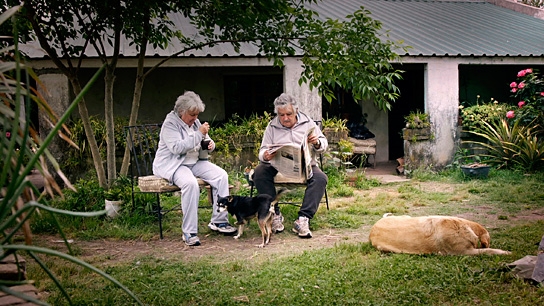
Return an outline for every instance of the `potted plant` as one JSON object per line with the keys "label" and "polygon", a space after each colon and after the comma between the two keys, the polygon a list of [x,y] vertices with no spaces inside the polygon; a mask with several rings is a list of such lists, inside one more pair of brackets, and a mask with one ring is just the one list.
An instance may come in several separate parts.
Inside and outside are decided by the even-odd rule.
{"label": "potted plant", "polygon": [[123,189],[117,186],[112,186],[108,190],[104,192],[105,202],[105,208],[107,216],[111,218],[114,218],[118,216],[124,202],[123,197]]}
{"label": "potted plant", "polygon": [[347,127],[347,119],[334,118],[327,118],[322,120],[322,131],[327,139],[328,143],[334,145],[338,144],[341,139],[348,139],[349,131]]}
{"label": "potted plant", "polygon": [[429,115],[418,110],[412,111],[409,115],[405,116],[406,126],[403,130],[403,140],[414,141],[428,140],[432,138],[431,129],[431,125]]}

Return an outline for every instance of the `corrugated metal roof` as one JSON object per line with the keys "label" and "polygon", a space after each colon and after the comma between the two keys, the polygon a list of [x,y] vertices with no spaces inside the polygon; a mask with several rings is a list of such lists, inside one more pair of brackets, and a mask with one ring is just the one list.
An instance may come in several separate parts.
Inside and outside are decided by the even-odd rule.
{"label": "corrugated metal roof", "polygon": [[[362,6],[371,12],[371,17],[382,22],[384,30],[389,30],[389,39],[394,41],[403,40],[405,45],[411,46],[407,53],[401,50],[400,55],[421,56],[544,56],[544,20],[536,18],[482,1],[460,0],[443,1],[437,0],[324,0],[316,4],[308,5],[323,18],[343,19],[357,10]],[[238,54],[231,45],[219,44],[199,50],[192,50],[179,56],[206,57],[260,56],[258,48],[250,44],[243,44]],[[165,50],[149,47],[147,51],[148,56],[166,57],[179,51],[182,46],[176,42],[172,42]],[[173,22],[181,28],[186,36],[197,35],[195,30],[181,14],[170,15]],[[127,57],[137,56],[136,48],[123,40],[121,55]],[[44,53],[38,48],[25,49],[30,57],[36,58],[43,57]],[[91,57],[96,56],[93,49],[88,51],[87,56]]]}
{"label": "corrugated metal roof", "polygon": [[403,40],[405,44],[412,47],[407,53],[401,55],[447,56],[544,56],[544,20],[500,7],[484,1],[465,1],[411,0],[347,0],[339,1],[329,0],[310,6],[323,17],[341,18],[353,12],[362,6],[371,12],[371,17],[382,22],[383,28],[389,30],[390,40]]}

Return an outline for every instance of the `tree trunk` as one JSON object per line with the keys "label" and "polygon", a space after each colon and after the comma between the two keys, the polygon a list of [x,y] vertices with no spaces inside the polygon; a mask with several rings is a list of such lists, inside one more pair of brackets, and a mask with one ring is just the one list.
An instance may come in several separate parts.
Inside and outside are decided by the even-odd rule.
{"label": "tree trunk", "polygon": [[[142,92],[145,78],[144,69],[145,56],[147,43],[147,40],[144,40],[141,46],[138,62],[136,79],[135,86],[133,94],[133,98],[129,120],[129,126],[136,125],[137,123],[138,116]],[[120,175],[127,175],[130,163],[130,149],[128,145],[128,138],[125,148],[122,165],[120,171]]]}
{"label": "tree trunk", "polygon": [[[102,160],[91,124],[88,112],[84,98],[82,98],[78,105],[79,112],[82,120],[85,132],[87,138],[92,155],[93,161],[97,174],[99,185],[103,188],[107,188],[107,182]],[[78,77],[70,76],[70,81],[73,87],[74,93],[76,96],[82,91],[81,87]]]}
{"label": "tree trunk", "polygon": [[[115,134],[114,125],[114,116],[113,97],[115,78],[115,71],[120,51],[120,40],[122,24],[120,19],[116,18],[114,27],[115,31],[114,38],[113,51],[109,65],[107,62],[106,54],[101,54],[102,61],[106,64],[105,83],[104,112],[106,128],[106,148],[108,183],[108,187],[111,187],[117,177],[116,156]],[[100,48],[94,47],[99,53]],[[119,9],[117,2],[116,8]]]}
{"label": "tree trunk", "polygon": [[107,172],[108,186],[111,186],[115,180],[117,175],[116,164],[115,155],[116,157],[116,147],[115,140],[114,119],[113,94],[113,89],[115,80],[114,69],[109,66],[106,67],[105,82],[105,95],[104,99],[105,109],[106,139],[107,148],[106,152],[107,158]]}

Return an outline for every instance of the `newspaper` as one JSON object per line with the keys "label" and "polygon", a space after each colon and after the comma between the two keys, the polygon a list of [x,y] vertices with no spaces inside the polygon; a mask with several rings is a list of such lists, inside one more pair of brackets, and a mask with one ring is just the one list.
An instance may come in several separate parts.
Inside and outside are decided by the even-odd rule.
{"label": "newspaper", "polygon": [[277,151],[277,153],[270,162],[272,166],[278,170],[283,176],[291,178],[303,178],[306,180],[312,177],[311,160],[311,154],[308,141],[308,137],[314,133],[315,128],[310,128],[305,134],[301,143],[302,144],[277,144],[269,145],[269,152],[272,153]]}

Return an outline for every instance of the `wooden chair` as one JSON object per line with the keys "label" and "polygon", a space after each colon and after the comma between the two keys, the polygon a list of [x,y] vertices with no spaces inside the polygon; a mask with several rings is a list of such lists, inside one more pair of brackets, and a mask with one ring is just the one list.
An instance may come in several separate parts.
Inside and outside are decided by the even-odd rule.
{"label": "wooden chair", "polygon": [[[163,217],[166,213],[177,210],[181,210],[181,207],[169,209],[165,209],[161,206],[160,193],[170,193],[180,191],[179,187],[175,185],[170,185],[167,180],[153,175],[152,166],[156,151],[158,147],[160,129],[162,124],[144,124],[146,125],[128,126],[124,126],[128,149],[130,150],[130,171],[132,194],[132,204],[134,209],[134,205],[135,194],[140,193],[150,193],[156,195],[155,204],[153,207],[153,211],[157,216],[159,223],[160,239],[163,239],[163,230],[162,223]],[[200,188],[207,188],[208,200],[211,206],[213,204],[212,191],[211,186],[199,178],[197,178]]]}
{"label": "wooden chair", "polygon": [[[302,179],[295,179],[286,177],[278,173],[274,178],[274,185],[278,187],[284,187],[290,189],[294,188],[298,188],[307,186],[306,180],[301,178]],[[253,168],[251,171],[245,174],[247,182],[250,187],[250,196],[253,196],[253,194],[255,187],[252,176],[253,176]],[[327,210],[329,210],[329,201],[326,187],[324,195]],[[302,203],[280,201],[278,204],[289,204],[299,206]],[[323,165],[323,161],[322,152],[319,155],[319,165],[320,169]],[[317,125],[321,128],[321,121],[315,121]]]}

